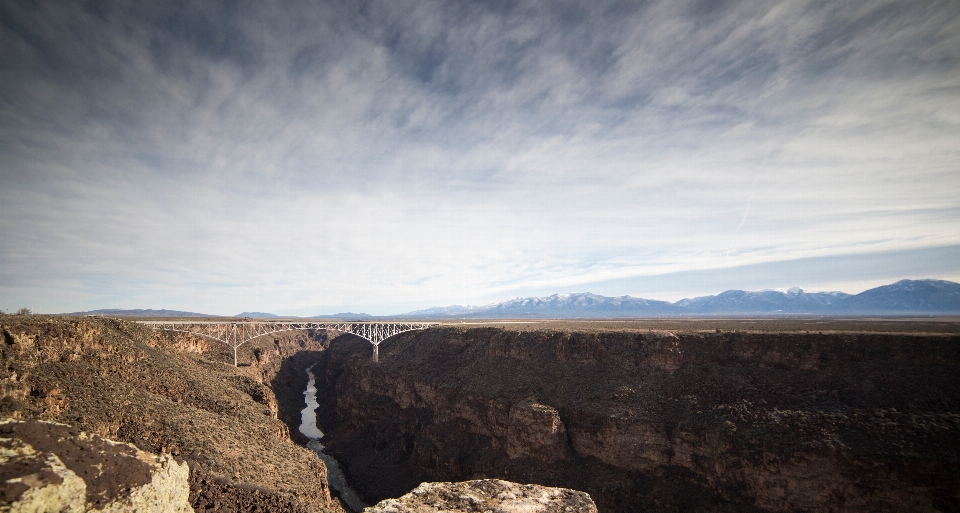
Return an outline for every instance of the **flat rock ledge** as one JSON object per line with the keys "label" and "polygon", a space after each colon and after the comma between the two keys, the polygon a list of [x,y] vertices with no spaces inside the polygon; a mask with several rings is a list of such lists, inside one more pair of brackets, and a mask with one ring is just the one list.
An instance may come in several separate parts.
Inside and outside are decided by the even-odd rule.
{"label": "flat rock ledge", "polygon": [[363,513],[418,513],[441,512],[510,513],[597,513],[597,508],[589,494],[580,491],[529,484],[521,484],[495,479],[485,479],[462,482],[424,482],[409,493],[397,499],[386,499],[375,505],[365,509]]}
{"label": "flat rock ledge", "polygon": [[186,462],[180,464],[167,454],[159,456],[142,451],[130,444],[115,442],[77,430],[67,425],[43,421],[0,418],[0,511],[21,512],[115,512],[128,511],[173,513],[194,512],[189,503],[189,468]]}

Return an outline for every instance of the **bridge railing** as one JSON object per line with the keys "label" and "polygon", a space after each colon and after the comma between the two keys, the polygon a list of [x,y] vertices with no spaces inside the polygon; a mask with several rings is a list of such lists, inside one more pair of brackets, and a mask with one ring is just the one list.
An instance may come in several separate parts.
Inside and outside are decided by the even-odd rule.
{"label": "bridge railing", "polygon": [[378,346],[385,339],[404,332],[425,329],[439,324],[434,323],[346,322],[325,323],[319,322],[272,321],[137,321],[156,330],[187,333],[215,340],[232,348],[235,367],[237,363],[237,350],[244,344],[262,336],[290,330],[329,330],[353,334],[365,339],[373,344],[373,361],[379,362]]}

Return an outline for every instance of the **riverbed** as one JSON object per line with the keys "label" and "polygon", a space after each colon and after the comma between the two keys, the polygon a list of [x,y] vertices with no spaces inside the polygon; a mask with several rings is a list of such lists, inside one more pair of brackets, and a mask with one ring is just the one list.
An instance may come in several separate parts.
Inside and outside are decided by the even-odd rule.
{"label": "riverbed", "polygon": [[301,412],[301,424],[298,431],[310,439],[306,446],[318,454],[327,468],[329,486],[338,493],[341,499],[353,512],[359,512],[369,505],[362,502],[354,490],[347,484],[346,479],[337,461],[332,457],[323,452],[324,447],[319,440],[325,435],[316,425],[316,411],[317,407],[315,377],[308,368],[307,372],[309,377],[304,396],[306,406]]}

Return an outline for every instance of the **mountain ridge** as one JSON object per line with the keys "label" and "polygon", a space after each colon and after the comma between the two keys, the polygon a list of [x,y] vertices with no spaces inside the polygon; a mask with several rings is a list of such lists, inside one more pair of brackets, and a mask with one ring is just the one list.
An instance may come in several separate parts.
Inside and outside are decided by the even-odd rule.
{"label": "mountain ridge", "polygon": [[96,310],[57,314],[67,316],[122,316],[145,317],[221,317],[216,315],[182,311],[163,309],[98,309]]}
{"label": "mountain ridge", "polygon": [[[588,292],[578,293],[556,293],[550,296],[515,298],[485,305],[458,305],[440,306],[393,315],[378,316],[347,312],[298,318],[305,320],[336,319],[365,320],[415,318],[449,319],[470,318],[482,319],[547,317],[566,318],[624,318],[649,316],[724,315],[960,315],[960,283],[933,279],[903,280],[854,294],[836,291],[812,292],[797,288],[754,291],[727,290],[718,294],[688,298],[672,302],[628,296],[604,296]],[[60,315],[93,315],[159,317],[219,317],[215,315],[170,310],[132,309],[103,309]],[[268,318],[297,318],[262,312],[243,312],[235,317]]]}
{"label": "mountain ridge", "polygon": [[646,299],[629,296],[602,296],[591,293],[557,293],[550,296],[517,298],[481,306],[462,306],[456,305],[437,307],[405,313],[397,317],[475,318],[533,317],[537,316],[558,317],[599,318],[652,316],[774,314],[866,315],[875,314],[960,314],[960,284],[943,280],[903,280],[855,294],[836,291],[820,292],[809,292],[799,288],[754,291],[728,290],[715,295],[686,298],[673,302]]}

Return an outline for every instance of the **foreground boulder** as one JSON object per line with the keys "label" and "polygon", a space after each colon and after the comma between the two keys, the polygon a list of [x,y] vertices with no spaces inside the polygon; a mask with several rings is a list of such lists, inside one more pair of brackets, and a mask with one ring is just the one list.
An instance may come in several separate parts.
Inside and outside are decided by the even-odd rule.
{"label": "foreground boulder", "polygon": [[423,483],[409,493],[397,499],[387,499],[374,506],[365,509],[363,513],[421,513],[440,512],[515,513],[597,513],[596,506],[588,494],[583,492],[567,489],[528,484],[524,485],[496,479],[485,479],[454,483],[448,482]]}
{"label": "foreground boulder", "polygon": [[159,456],[139,450],[133,445],[112,441],[74,429],[66,425],[35,420],[20,420],[7,418],[0,421],[0,509],[7,511],[68,512],[103,511],[177,512],[193,512],[189,502],[189,468],[186,462],[180,464],[167,454]]}

